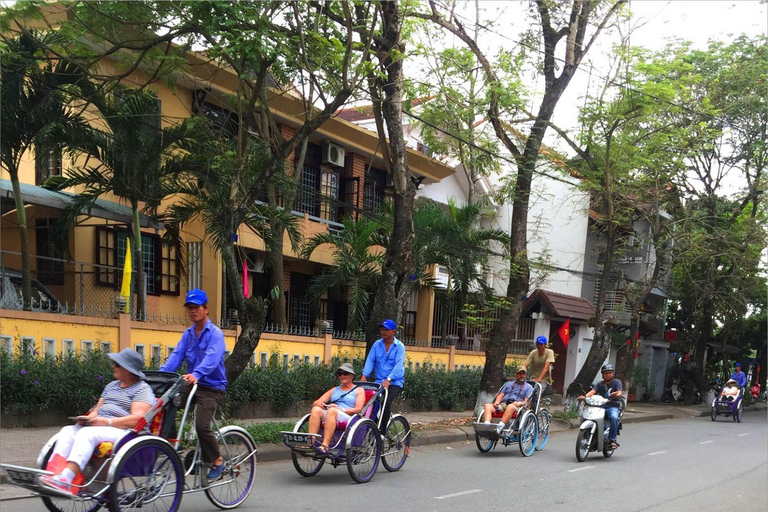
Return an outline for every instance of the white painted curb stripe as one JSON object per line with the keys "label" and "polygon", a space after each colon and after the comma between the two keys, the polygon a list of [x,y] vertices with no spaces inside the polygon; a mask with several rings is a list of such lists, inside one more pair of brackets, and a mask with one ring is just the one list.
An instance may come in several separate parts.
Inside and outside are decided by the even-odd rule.
{"label": "white painted curb stripe", "polygon": [[709,440],[707,441],[702,442],[699,444],[707,444],[715,442],[712,440]]}
{"label": "white painted curb stripe", "polygon": [[576,469],[567,470],[567,472],[576,472],[589,469],[594,468],[594,466],[582,466],[584,467],[574,468]]}
{"label": "white painted curb stripe", "polygon": [[654,452],[648,454],[649,456],[653,456],[666,453],[668,452],[665,449],[664,451],[660,451]]}

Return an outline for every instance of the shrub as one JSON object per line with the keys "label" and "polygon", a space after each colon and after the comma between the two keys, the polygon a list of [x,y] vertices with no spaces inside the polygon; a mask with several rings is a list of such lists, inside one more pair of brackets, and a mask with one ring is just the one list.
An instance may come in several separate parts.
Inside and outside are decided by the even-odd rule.
{"label": "shrub", "polygon": [[406,385],[401,396],[410,400],[415,408],[425,410],[434,410],[438,409],[460,411],[473,408],[479,391],[480,381],[482,374],[482,370],[459,370],[452,372],[440,369],[421,368],[417,370],[406,369],[405,375]]}

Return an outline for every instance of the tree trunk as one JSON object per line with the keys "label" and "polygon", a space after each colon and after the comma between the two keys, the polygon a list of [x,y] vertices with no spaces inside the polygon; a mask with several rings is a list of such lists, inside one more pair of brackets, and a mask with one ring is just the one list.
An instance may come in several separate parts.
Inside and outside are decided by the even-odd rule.
{"label": "tree trunk", "polygon": [[22,301],[24,310],[30,310],[32,305],[31,302],[32,293],[31,288],[31,271],[28,233],[26,213],[20,189],[20,183],[18,177],[18,168],[14,172],[10,172],[15,204],[20,237],[21,266],[22,278]]}
{"label": "tree trunk", "polygon": [[275,235],[272,241],[271,248],[268,248],[268,256],[271,263],[270,278],[270,289],[278,288],[279,292],[272,303],[272,321],[277,325],[283,327],[287,327],[287,318],[286,295],[287,291],[284,282],[283,236],[284,230],[280,227],[275,229]]}
{"label": "tree trunk", "polygon": [[386,124],[390,161],[389,169],[394,185],[394,208],[393,231],[382,268],[380,284],[376,292],[373,309],[366,328],[366,355],[372,345],[379,337],[378,325],[384,318],[392,318],[400,324],[400,305],[404,295],[410,288],[406,285],[409,275],[414,272],[413,247],[415,236],[413,218],[415,190],[407,160],[406,146],[403,130],[402,112],[403,62],[400,56],[404,50],[401,34],[403,20],[397,0],[382,3],[382,42],[378,52],[382,57],[381,67],[386,71],[387,80],[383,86],[384,98],[381,104],[381,111]]}

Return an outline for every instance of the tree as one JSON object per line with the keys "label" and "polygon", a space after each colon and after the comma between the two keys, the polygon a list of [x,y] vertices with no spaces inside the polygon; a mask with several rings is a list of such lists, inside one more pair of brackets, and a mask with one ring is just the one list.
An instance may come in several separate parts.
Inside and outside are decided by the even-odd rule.
{"label": "tree", "polygon": [[[163,198],[165,185],[180,171],[177,155],[194,139],[202,135],[195,120],[189,119],[162,128],[158,99],[154,93],[144,90],[114,89],[111,95],[95,94],[89,98],[100,114],[105,129],[100,129],[94,124],[63,125],[54,137],[66,146],[73,156],[87,156],[84,166],[69,169],[63,179],[52,181],[49,187],[57,190],[74,189],[79,191],[65,211],[62,220],[67,232],[82,213],[87,211],[100,196],[112,193],[127,200],[132,212],[130,235],[134,255],[132,261],[143,262],[140,211],[156,210]],[[144,264],[136,263],[137,318],[143,319],[146,311]]]}
{"label": "tree", "polygon": [[[507,342],[516,332],[522,305],[521,298],[528,294],[530,273],[527,250],[527,226],[531,183],[544,138],[556,106],[582,61],[596,39],[618,12],[624,1],[606,3],[577,1],[567,3],[554,3],[542,0],[534,2],[542,48],[540,64],[544,79],[544,92],[536,113],[527,113],[520,98],[518,88],[519,67],[506,65],[513,60],[508,52],[503,52],[498,62],[491,62],[455,10],[456,6],[449,2],[444,5],[431,0],[427,11],[414,15],[435,23],[460,39],[474,54],[483,70],[488,90],[488,118],[498,139],[515,160],[517,168],[513,197],[513,214],[511,223],[509,248],[510,262],[510,281],[506,293],[512,307],[502,311],[486,349],[486,362],[481,383],[481,395],[478,400],[484,399],[482,393],[493,394],[502,379],[507,352]],[[527,136],[522,136],[510,123],[519,115],[524,115],[529,125]],[[564,57],[555,57],[558,47],[562,48]],[[587,35],[594,22],[591,36]]]}
{"label": "tree", "polygon": [[314,276],[307,293],[316,305],[326,293],[334,292],[338,295],[347,294],[349,330],[354,331],[364,327],[373,302],[372,298],[379,283],[381,266],[384,260],[384,247],[381,233],[382,225],[375,220],[364,217],[356,221],[349,216],[342,220],[343,228],[339,233],[320,233],[315,235],[302,246],[301,257],[308,259],[316,249],[326,243],[334,248],[333,262],[329,270]]}
{"label": "tree", "polygon": [[31,308],[31,276],[29,244],[26,215],[19,179],[19,166],[22,158],[29,149],[36,145],[39,151],[43,151],[43,141],[53,123],[78,123],[79,110],[68,108],[69,100],[78,94],[76,87],[85,81],[82,67],[76,63],[54,59],[43,48],[60,46],[67,43],[67,39],[54,32],[40,34],[26,31],[3,39],[0,48],[2,55],[2,72],[0,76],[0,130],[3,134],[0,139],[1,159],[3,169],[8,172],[13,190],[20,239],[22,274],[22,298],[24,310]]}

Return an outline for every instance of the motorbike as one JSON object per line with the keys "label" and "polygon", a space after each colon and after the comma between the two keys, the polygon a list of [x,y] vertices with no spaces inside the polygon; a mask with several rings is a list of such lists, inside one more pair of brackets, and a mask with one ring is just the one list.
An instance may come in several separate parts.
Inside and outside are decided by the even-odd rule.
{"label": "motorbike", "polygon": [[[601,451],[606,458],[610,458],[614,451],[607,441],[609,436],[609,423],[605,421],[606,417],[604,405],[610,400],[597,395],[584,398],[579,405],[579,414],[582,421],[579,430],[576,443],[576,455],[579,462],[585,461],[590,452]],[[625,399],[622,397],[619,416],[619,425],[617,435],[620,435],[622,427],[621,421],[626,405]]]}

